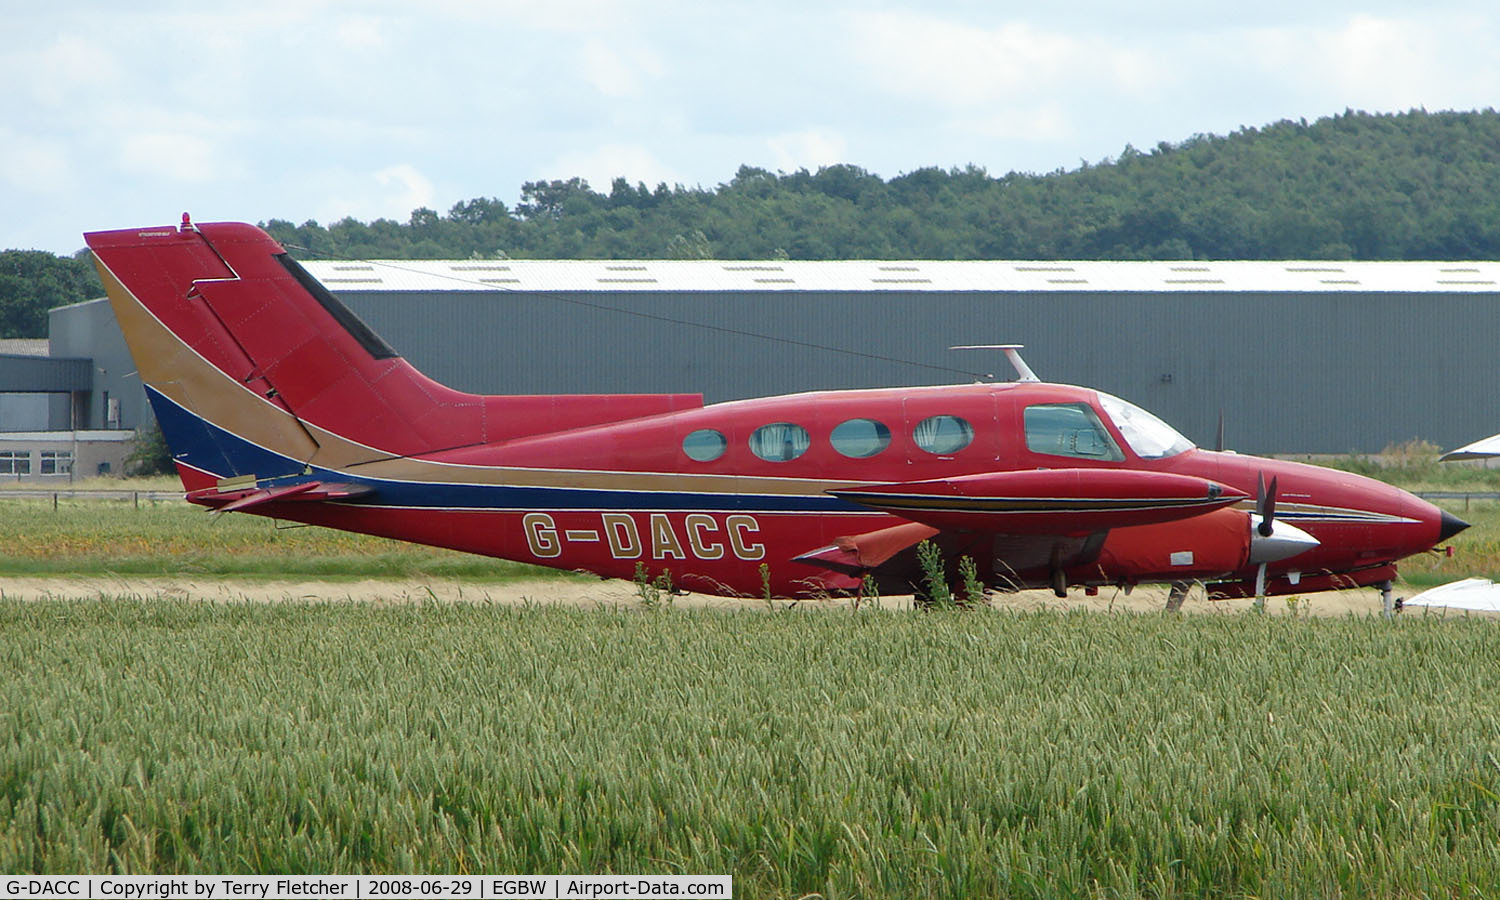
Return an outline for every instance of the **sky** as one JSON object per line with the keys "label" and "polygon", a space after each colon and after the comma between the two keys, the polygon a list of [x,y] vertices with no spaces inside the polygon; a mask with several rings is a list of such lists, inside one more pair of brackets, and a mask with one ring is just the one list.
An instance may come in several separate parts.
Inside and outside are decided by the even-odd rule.
{"label": "sky", "polygon": [[406,219],[419,206],[445,213],[458,201],[491,196],[514,205],[525,182],[579,176],[606,193],[613,178],[711,188],[730,180],[742,164],[786,172],[847,162],[887,178],[925,167],[981,166],[992,174],[1056,171],[1117,157],[1128,144],[1139,149],[1291,119],[1313,120],[1345,111],[1468,110],[1500,106],[1500,4],[1470,0],[1408,2],[1150,0],[1045,4],[943,0],[881,3],[537,0],[261,0],[249,3],[0,0],[0,247],[71,253],[83,247],[83,231],[174,223],[187,210],[199,221]]}

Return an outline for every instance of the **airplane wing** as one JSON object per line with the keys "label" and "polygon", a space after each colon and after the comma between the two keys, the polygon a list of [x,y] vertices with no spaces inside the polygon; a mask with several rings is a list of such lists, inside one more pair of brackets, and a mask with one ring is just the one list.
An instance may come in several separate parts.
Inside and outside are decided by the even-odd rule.
{"label": "airplane wing", "polygon": [[1012,534],[1045,534],[1075,537],[1113,528],[1165,522],[1200,515],[1250,498],[1236,489],[1191,476],[1126,469],[1088,469],[1076,468],[985,473],[941,479],[856,487],[829,491],[839,498],[939,528]]}
{"label": "airplane wing", "polygon": [[1403,607],[1439,607],[1477,611],[1500,612],[1500,586],[1485,578],[1467,578],[1424,591],[1404,601]]}
{"label": "airplane wing", "polygon": [[1500,456],[1500,433],[1469,444],[1444,454],[1440,457],[1440,461],[1478,459],[1483,459]]}
{"label": "airplane wing", "polygon": [[[914,562],[908,551],[923,540],[972,547],[967,551],[992,562],[1001,577],[1020,583],[1025,573],[1056,571],[1094,563],[1104,553],[1110,560],[1129,555],[1131,564],[1157,568],[1179,566],[1191,576],[1232,568],[1239,563],[1250,538],[1245,514],[1215,513],[1250,497],[1241,491],[1196,477],[1125,469],[1057,469],[991,473],[891,484],[867,485],[829,491],[837,497],[906,519],[901,524],[861,534],[837,537],[832,544],[803,553],[794,560],[826,570],[821,582],[830,587],[856,588],[863,573],[910,569]],[[1220,553],[1173,552],[1176,545],[1159,531],[1182,519],[1202,516],[1204,524],[1196,528],[1202,546],[1214,546]],[[1134,528],[1135,540],[1120,540],[1113,550],[1105,551],[1106,539],[1113,529]]]}

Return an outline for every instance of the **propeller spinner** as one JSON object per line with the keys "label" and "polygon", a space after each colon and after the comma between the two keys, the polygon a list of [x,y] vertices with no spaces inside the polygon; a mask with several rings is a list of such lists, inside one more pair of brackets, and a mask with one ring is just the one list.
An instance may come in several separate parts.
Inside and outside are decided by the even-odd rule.
{"label": "propeller spinner", "polygon": [[1258,478],[1256,511],[1251,517],[1252,529],[1249,562],[1257,565],[1255,584],[1256,607],[1264,607],[1267,569],[1269,563],[1290,558],[1319,545],[1318,539],[1301,529],[1287,523],[1274,521],[1278,483],[1274,475],[1268,487],[1262,474]]}

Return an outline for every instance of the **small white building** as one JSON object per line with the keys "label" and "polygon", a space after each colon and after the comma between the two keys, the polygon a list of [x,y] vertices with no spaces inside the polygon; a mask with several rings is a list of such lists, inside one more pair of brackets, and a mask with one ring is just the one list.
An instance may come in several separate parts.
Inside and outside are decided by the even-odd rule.
{"label": "small white building", "polygon": [[133,446],[135,432],[123,430],[0,432],[0,479],[7,479],[50,482],[55,480],[70,481],[74,479],[122,474],[125,462]]}
{"label": "small white building", "polygon": [[90,360],[50,357],[47,339],[0,339],[0,479],[44,482],[71,481],[77,478],[122,474],[136,432],[120,428],[117,414],[112,421],[105,410],[107,430],[87,428],[87,419],[79,413],[88,400],[92,372]]}

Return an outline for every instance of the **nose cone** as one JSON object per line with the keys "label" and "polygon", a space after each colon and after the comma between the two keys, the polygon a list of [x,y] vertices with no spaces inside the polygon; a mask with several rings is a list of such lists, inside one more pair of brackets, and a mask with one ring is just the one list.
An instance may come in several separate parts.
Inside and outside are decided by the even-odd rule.
{"label": "nose cone", "polygon": [[1447,511],[1443,511],[1440,519],[1439,542],[1444,541],[1468,528],[1470,524]]}

